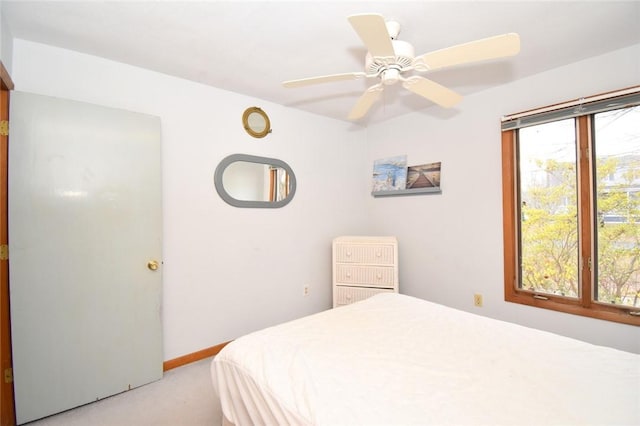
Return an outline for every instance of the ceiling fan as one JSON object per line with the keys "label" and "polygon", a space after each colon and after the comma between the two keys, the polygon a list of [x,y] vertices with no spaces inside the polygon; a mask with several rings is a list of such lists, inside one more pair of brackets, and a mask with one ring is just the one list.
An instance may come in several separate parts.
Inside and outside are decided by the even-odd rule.
{"label": "ceiling fan", "polygon": [[462,97],[457,93],[433,81],[417,75],[405,76],[412,71],[425,72],[457,65],[515,55],[520,51],[520,40],[518,34],[510,33],[482,39],[415,56],[413,46],[407,42],[396,39],[400,30],[400,25],[393,21],[386,21],[381,14],[357,14],[347,17],[350,23],[368,50],[365,60],[365,72],[354,72],[321,76],[287,81],[283,83],[284,87],[291,88],[329,82],[367,78],[378,78],[379,82],[369,87],[358,100],[348,116],[349,120],[356,120],[363,117],[380,96],[385,86],[401,82],[404,88],[443,107],[448,108],[458,103]]}

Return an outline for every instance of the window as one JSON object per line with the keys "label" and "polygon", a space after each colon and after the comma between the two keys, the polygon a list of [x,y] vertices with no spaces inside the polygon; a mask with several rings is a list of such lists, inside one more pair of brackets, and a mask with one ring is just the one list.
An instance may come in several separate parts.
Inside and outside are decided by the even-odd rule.
{"label": "window", "polygon": [[512,302],[629,324],[640,325],[640,86],[613,94],[604,95],[503,118],[502,126],[505,300]]}

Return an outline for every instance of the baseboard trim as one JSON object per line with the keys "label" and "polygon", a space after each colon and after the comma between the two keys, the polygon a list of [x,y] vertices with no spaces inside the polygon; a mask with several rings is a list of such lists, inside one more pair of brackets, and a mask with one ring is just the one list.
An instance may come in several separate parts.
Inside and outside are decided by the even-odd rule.
{"label": "baseboard trim", "polygon": [[189,354],[176,358],[170,360],[164,361],[163,366],[163,371],[167,371],[184,365],[204,359],[215,355],[221,351],[229,342],[226,342]]}

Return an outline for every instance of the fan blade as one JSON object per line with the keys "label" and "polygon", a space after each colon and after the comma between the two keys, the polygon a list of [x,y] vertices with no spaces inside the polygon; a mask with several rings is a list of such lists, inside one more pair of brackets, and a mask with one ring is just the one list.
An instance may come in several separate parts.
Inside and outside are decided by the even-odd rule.
{"label": "fan blade", "polygon": [[437,83],[419,76],[413,76],[403,80],[403,87],[445,108],[449,108],[458,103],[462,98],[459,94]]}
{"label": "fan blade", "polygon": [[359,14],[349,16],[348,19],[354,29],[358,34],[371,55],[374,57],[395,57],[395,52],[383,16],[378,14]]}
{"label": "fan blade", "polygon": [[370,108],[377,100],[382,92],[383,88],[383,84],[376,84],[376,85],[369,87],[364,93],[358,100],[356,104],[351,111],[348,116],[348,120],[356,120],[362,117],[367,113]]}
{"label": "fan blade", "polygon": [[348,80],[355,80],[368,76],[363,72],[354,72],[352,73],[347,73],[330,75],[314,77],[296,80],[286,81],[282,83],[284,87],[291,88],[323,83],[330,82]]}
{"label": "fan blade", "polygon": [[479,61],[515,55],[520,51],[520,39],[518,34],[514,33],[509,33],[470,42],[431,52],[414,58],[413,64],[417,71],[425,71]]}

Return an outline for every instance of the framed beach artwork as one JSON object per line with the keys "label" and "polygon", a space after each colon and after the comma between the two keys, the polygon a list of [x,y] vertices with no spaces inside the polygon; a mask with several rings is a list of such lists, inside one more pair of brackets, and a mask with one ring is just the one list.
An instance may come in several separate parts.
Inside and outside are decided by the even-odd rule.
{"label": "framed beach artwork", "polygon": [[407,155],[402,155],[400,156],[390,157],[377,160],[374,161],[373,174],[373,192],[390,191],[405,190],[407,183]]}
{"label": "framed beach artwork", "polygon": [[429,188],[440,188],[441,162],[434,162],[436,163],[431,163],[413,166],[409,166],[407,170],[407,178],[406,189]]}

